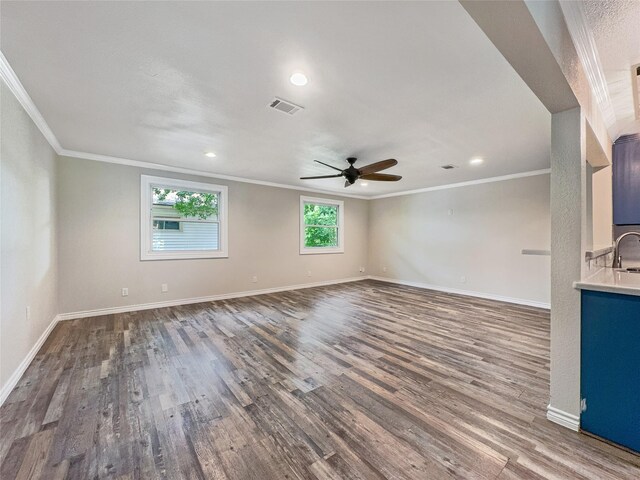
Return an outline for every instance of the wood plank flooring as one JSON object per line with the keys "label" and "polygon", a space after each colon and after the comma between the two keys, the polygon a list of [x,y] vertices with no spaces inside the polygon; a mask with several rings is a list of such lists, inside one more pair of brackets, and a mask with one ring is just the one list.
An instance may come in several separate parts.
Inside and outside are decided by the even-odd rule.
{"label": "wood plank flooring", "polygon": [[549,348],[549,316],[547,311],[371,281],[353,283],[59,323],[1,410],[0,478],[85,479],[415,479],[479,478],[486,479],[640,479],[640,457],[547,421]]}

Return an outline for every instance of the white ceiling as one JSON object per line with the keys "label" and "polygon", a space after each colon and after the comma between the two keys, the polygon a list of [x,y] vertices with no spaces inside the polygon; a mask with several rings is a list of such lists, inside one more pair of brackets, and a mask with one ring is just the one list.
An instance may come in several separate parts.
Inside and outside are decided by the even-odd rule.
{"label": "white ceiling", "polygon": [[[1,50],[64,149],[156,163],[254,179],[362,195],[375,195],[549,168],[550,114],[457,2],[373,3],[304,2],[292,3],[11,2],[1,1]],[[405,176],[397,183],[370,182],[366,188],[356,184],[345,191],[342,179],[299,181],[298,176],[330,174],[331,170],[313,163],[315,159],[341,166],[346,156],[357,156],[361,165],[392,157],[400,164],[386,172]],[[305,110],[291,117],[266,107],[275,95],[304,106]],[[294,87],[287,79],[294,70],[304,71],[309,78],[307,87]],[[483,166],[468,166],[469,159],[478,155],[485,159]],[[438,166],[451,163],[461,168],[444,171]],[[218,155],[212,160],[202,154],[210,149]]]}
{"label": "white ceiling", "polygon": [[640,63],[640,0],[585,0],[582,5],[588,28],[592,33],[603,73],[606,80],[609,95],[615,115],[616,132],[621,135],[636,133],[640,133],[640,121],[635,116],[631,70],[632,66]]}

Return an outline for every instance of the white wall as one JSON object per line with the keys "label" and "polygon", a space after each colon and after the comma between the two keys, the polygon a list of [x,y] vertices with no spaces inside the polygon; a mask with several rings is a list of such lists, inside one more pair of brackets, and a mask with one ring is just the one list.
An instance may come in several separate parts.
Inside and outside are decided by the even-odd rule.
{"label": "white wall", "polygon": [[[358,269],[367,263],[368,201],[345,198],[345,254],[299,255],[299,196],[305,192],[151,170],[119,165],[62,157],[58,161],[59,260],[60,312],[65,313],[191,298],[362,276]],[[229,185],[229,259],[140,261],[140,177],[142,173]],[[129,288],[129,297],[121,297],[121,287]],[[161,283],[168,283],[169,293],[161,293]],[[250,282],[253,275],[258,275],[258,283]]]}
{"label": "white wall", "polygon": [[[367,274],[529,302],[549,303],[549,257],[521,255],[521,249],[549,249],[549,175],[543,175],[369,201],[344,198],[346,214],[345,254],[328,255],[299,255],[299,197],[304,192],[63,157],[58,158],[8,89],[2,83],[1,245],[1,383],[3,387],[58,313],[81,312],[359,277],[359,267],[367,267]],[[229,259],[139,261],[140,177],[142,173],[229,185]],[[25,306],[31,306],[31,321],[26,321]],[[161,293],[161,283],[169,284],[169,293]],[[121,287],[129,288],[129,297],[121,297]],[[253,275],[258,275],[258,283],[250,282]]]}
{"label": "white wall", "polygon": [[[0,172],[1,193],[0,250],[0,289],[1,293],[0,326],[0,383],[3,392],[10,378],[51,323],[57,313],[57,262],[56,255],[55,170],[56,154],[4,83],[0,81],[1,131]],[[32,310],[30,319],[25,318],[27,305]]]}
{"label": "white wall", "polygon": [[[328,255],[299,255],[299,197],[304,192],[63,157],[58,158],[6,86],[2,83],[1,245],[1,383],[3,387],[58,313],[81,312],[359,277],[359,267],[367,267],[367,274],[532,302],[549,303],[549,257],[521,255],[522,248],[549,249],[549,176],[544,175],[369,201],[344,198],[346,214],[345,254]],[[230,205],[229,259],[139,261],[139,201],[140,177],[142,173],[228,185]],[[25,306],[31,306],[31,321],[26,321]],[[121,287],[129,288],[129,297],[121,297]],[[169,284],[168,293],[161,293],[161,283]],[[253,275],[258,275],[258,283],[250,282]]]}
{"label": "white wall", "polygon": [[591,178],[591,215],[592,235],[590,248],[596,249],[611,246],[613,242],[612,233],[613,217],[612,200],[613,202],[612,185],[612,167],[608,166],[593,171]]}
{"label": "white wall", "polygon": [[551,221],[552,229],[551,244],[552,254],[551,277],[551,307],[550,401],[547,416],[554,421],[577,430],[579,425],[580,405],[580,343],[581,321],[581,293],[573,287],[573,282],[584,277],[588,267],[585,257],[589,233],[586,146],[586,120],[581,108],[577,108],[552,114],[551,187]]}
{"label": "white wall", "polygon": [[550,177],[546,174],[536,176],[380,199],[370,202],[369,268],[372,275],[480,294],[498,296],[531,302],[549,303],[550,258],[546,256],[531,256],[520,253],[524,249],[537,249],[548,250],[550,246]]}

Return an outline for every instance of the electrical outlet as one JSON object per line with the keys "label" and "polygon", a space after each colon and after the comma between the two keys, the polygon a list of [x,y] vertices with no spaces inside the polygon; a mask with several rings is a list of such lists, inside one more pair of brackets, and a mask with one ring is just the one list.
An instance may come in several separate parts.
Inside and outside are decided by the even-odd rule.
{"label": "electrical outlet", "polygon": [[365,267],[363,266],[362,266],[359,268],[359,272],[362,273],[366,272],[365,271]]}
{"label": "electrical outlet", "polygon": [[467,280],[466,276],[461,276],[460,278],[460,282],[462,283],[466,283]]}
{"label": "electrical outlet", "polygon": [[384,266],[383,265],[382,270],[385,274],[387,272],[387,268],[388,267]]}
{"label": "electrical outlet", "polygon": [[307,272],[307,277],[311,277],[312,275],[312,273],[309,269]]}
{"label": "electrical outlet", "polygon": [[256,275],[252,276],[251,282],[253,283],[257,283],[258,281],[258,277],[259,276]]}
{"label": "electrical outlet", "polygon": [[128,296],[129,292],[128,293],[128,288],[122,288],[121,293],[122,297],[124,297]]}
{"label": "electrical outlet", "polygon": [[454,214],[454,210],[453,209],[449,209],[448,211],[448,215],[451,216],[455,215]]}
{"label": "electrical outlet", "polygon": [[168,284],[162,284],[161,287],[161,292],[163,293],[167,293],[168,291]]}
{"label": "electrical outlet", "polygon": [[26,320],[29,321],[31,318],[31,311],[30,306],[26,306],[25,312],[26,316]]}

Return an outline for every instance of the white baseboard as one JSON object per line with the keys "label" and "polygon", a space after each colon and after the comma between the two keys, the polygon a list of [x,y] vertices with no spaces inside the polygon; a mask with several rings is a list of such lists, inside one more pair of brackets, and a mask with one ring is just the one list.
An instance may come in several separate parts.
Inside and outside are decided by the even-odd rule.
{"label": "white baseboard", "polygon": [[0,390],[0,407],[3,404],[11,392],[15,387],[30,364],[60,319],[57,315],[51,322],[39,338],[23,360],[11,376],[2,387]]}
{"label": "white baseboard", "polygon": [[59,314],[55,317],[5,384],[0,390],[0,407],[14,388],[52,331],[56,324],[60,321],[104,315],[129,312],[166,307],[198,303],[265,294],[323,286],[366,280],[366,276],[341,279],[271,288],[192,298],[125,306]]}
{"label": "white baseboard", "polygon": [[376,276],[370,276],[367,278],[374,280],[390,283],[444,292],[498,301],[546,309],[550,309],[550,304],[531,300],[503,296],[485,293],[445,287],[417,282],[400,280]]}
{"label": "white baseboard", "polygon": [[100,309],[63,313],[58,315],[58,320],[67,320],[92,317],[111,314],[131,312],[143,310],[207,302],[243,297],[274,293],[309,288],[359,281],[367,279],[366,275],[361,277],[353,277],[342,279],[316,282],[263,289],[251,290],[247,291],[191,298],[122,306],[116,307],[109,307]]}
{"label": "white baseboard", "polygon": [[547,411],[547,419],[550,421],[565,427],[569,429],[577,432],[580,428],[580,420],[579,416],[574,415],[558,409],[548,404]]}
{"label": "white baseboard", "polygon": [[[0,391],[0,407],[20,379],[39,350],[44,343],[55,326],[59,321],[99,316],[104,315],[199,303],[250,296],[345,283],[371,279],[384,282],[482,298],[548,309],[549,305],[544,303],[527,300],[443,287],[438,286],[374,276],[362,276],[333,280],[238,292],[208,296],[131,305],[65,313],[56,316]],[[578,418],[549,406],[548,413],[548,419],[577,431],[579,424]]]}

